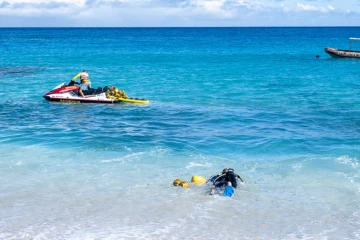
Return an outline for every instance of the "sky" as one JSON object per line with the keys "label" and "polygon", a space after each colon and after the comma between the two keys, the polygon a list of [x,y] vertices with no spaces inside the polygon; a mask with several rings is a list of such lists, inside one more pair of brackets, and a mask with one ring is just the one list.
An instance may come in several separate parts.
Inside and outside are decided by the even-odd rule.
{"label": "sky", "polygon": [[360,0],[54,0],[0,0],[0,27],[192,27],[214,27],[290,26],[360,26]]}

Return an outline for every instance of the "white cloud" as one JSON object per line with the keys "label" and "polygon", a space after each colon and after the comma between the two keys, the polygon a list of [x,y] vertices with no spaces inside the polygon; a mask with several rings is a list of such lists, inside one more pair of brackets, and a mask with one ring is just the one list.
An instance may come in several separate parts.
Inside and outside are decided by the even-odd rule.
{"label": "white cloud", "polygon": [[309,11],[317,11],[327,13],[325,12],[333,11],[336,9],[330,5],[326,6],[317,6],[305,4],[297,3],[297,6],[298,10]]}
{"label": "white cloud", "polygon": [[20,4],[35,4],[33,5],[40,4],[47,4],[51,3],[62,2],[66,3],[70,5],[74,5],[83,6],[85,2],[85,0],[60,0],[56,1],[50,0],[51,1],[41,0],[7,0],[11,5]]}
{"label": "white cloud", "polygon": [[280,6],[282,10],[282,11],[286,13],[291,12],[291,9],[284,4],[281,4]]}
{"label": "white cloud", "polygon": [[226,0],[208,0],[210,1],[204,0],[195,0],[191,1],[191,4],[197,7],[200,7],[205,9],[209,11],[217,11],[221,10],[224,5],[224,2],[225,4]]}
{"label": "white cloud", "polygon": [[[298,3],[294,0],[167,0],[54,0],[0,0],[0,26],[35,26],[51,26],[55,24],[62,26],[175,26],[275,26],[334,25],[359,25],[359,16],[353,8],[348,8],[349,1],[354,3],[358,0],[346,0],[346,6],[341,7],[340,0],[332,0],[332,5],[321,5],[314,0],[310,4]],[[348,9],[353,9],[352,11],[345,11]],[[42,18],[47,20],[41,21]]]}
{"label": "white cloud", "polygon": [[312,5],[306,5],[298,3],[297,2],[297,6],[300,10],[311,11],[318,11],[318,7],[316,7]]}
{"label": "white cloud", "polygon": [[185,8],[189,11],[193,11],[195,13],[202,15],[210,14],[218,18],[229,18],[233,17],[233,14],[231,10],[227,9],[225,9],[225,4],[227,0],[190,0]]}
{"label": "white cloud", "polygon": [[240,6],[245,7],[249,9],[254,9],[259,10],[267,6],[262,2],[256,1],[237,0],[234,1],[234,6]]}

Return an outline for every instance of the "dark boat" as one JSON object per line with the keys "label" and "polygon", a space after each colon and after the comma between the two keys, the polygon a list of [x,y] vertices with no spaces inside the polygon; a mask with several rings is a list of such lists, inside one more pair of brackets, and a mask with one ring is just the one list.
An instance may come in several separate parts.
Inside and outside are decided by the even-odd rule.
{"label": "dark boat", "polygon": [[349,50],[344,50],[333,48],[326,47],[325,50],[325,52],[329,54],[331,56],[335,58],[360,58],[360,51],[355,51],[351,50],[352,46],[352,41],[356,41],[360,40],[360,38],[349,38],[350,43],[349,48]]}

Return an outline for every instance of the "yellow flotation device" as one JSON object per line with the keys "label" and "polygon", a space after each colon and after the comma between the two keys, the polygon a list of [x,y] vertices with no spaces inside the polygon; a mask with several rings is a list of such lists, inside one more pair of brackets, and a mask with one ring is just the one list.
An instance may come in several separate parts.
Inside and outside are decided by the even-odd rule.
{"label": "yellow flotation device", "polygon": [[194,175],[191,180],[191,182],[197,183],[198,184],[202,184],[206,183],[206,179],[203,177],[198,175]]}
{"label": "yellow flotation device", "polygon": [[149,100],[134,98],[129,98],[126,94],[124,90],[120,90],[116,87],[115,86],[111,86],[110,85],[109,90],[106,94],[106,97],[112,99],[117,99],[118,101],[125,102],[133,103],[148,104],[149,102]]}
{"label": "yellow flotation device", "polygon": [[179,184],[183,181],[179,179],[175,179],[177,180],[174,180],[173,185],[176,186],[181,185]]}
{"label": "yellow flotation device", "polygon": [[189,188],[190,186],[190,184],[188,182],[184,181],[185,182],[181,182],[180,185],[181,187],[185,188]]}
{"label": "yellow flotation device", "polygon": [[175,179],[173,183],[174,186],[180,186],[184,188],[189,188],[190,186],[189,182],[183,181],[179,179]]}
{"label": "yellow flotation device", "polygon": [[80,82],[81,80],[81,84],[88,82],[90,82],[90,80],[88,79],[81,79]]}

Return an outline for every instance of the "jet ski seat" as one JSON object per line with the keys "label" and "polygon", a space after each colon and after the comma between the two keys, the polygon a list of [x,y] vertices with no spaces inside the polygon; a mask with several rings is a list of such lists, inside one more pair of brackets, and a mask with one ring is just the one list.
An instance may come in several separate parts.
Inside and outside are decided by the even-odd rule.
{"label": "jet ski seat", "polygon": [[84,95],[94,95],[103,93],[108,91],[109,89],[109,87],[107,86],[103,87],[105,88],[98,87],[97,89],[93,88],[89,88],[88,90],[83,90]]}

